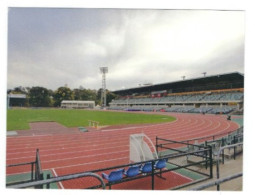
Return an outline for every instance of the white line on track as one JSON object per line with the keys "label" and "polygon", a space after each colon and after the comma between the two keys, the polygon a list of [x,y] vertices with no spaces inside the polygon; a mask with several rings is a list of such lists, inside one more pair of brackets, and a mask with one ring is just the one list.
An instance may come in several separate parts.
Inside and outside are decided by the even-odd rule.
{"label": "white line on track", "polygon": [[54,161],[67,160],[81,158],[91,157],[89,158],[94,157],[96,157],[104,155],[121,154],[119,153],[129,152],[129,150],[124,150],[122,151],[113,152],[103,153],[90,155],[82,156],[67,158],[58,159],[50,160],[46,160],[42,161],[43,163],[54,162]]}
{"label": "white line on track", "polygon": [[129,159],[129,157],[121,157],[123,158],[118,158],[106,160],[91,162],[83,163],[71,165],[65,166],[54,167],[54,169],[67,168],[79,166],[86,165],[94,164],[99,163],[111,162],[116,160],[120,160]]}
{"label": "white line on track", "polygon": [[[221,132],[229,128],[230,124],[223,120],[218,120],[213,117],[202,118],[201,116],[191,117],[186,116],[181,118],[181,121],[178,116],[177,118],[180,123],[176,123],[176,121],[175,120],[175,125],[171,125],[174,123],[171,123],[170,127],[166,127],[166,126],[161,124],[153,125],[154,127],[157,126],[158,127],[155,132],[154,129],[151,129],[151,126],[146,126],[146,128],[142,128],[136,127],[134,132],[139,132],[141,128],[147,134],[151,136],[157,135],[169,137],[170,136],[175,139],[179,138],[183,138],[184,134],[183,135],[184,130],[188,128],[189,126],[189,134],[185,133],[185,135],[193,136],[193,137],[197,134],[205,133],[210,131],[211,132],[224,124],[224,128],[216,132]],[[97,138],[92,136],[86,139],[92,140],[93,139],[94,144],[93,146],[93,147],[100,146],[100,140],[102,138],[101,136]],[[123,139],[120,139],[120,136],[124,134],[121,132],[125,132],[126,134],[130,134],[130,131],[126,132],[127,131],[119,131],[115,130],[113,134],[117,134],[113,137],[119,138],[118,140],[122,142]],[[55,168],[64,168],[82,165],[89,164],[97,163],[101,162],[102,163],[107,161],[98,161],[96,162],[90,162],[81,164],[71,165],[72,166],[54,167]],[[69,149],[71,148],[76,151],[70,152],[73,153],[78,150],[76,149],[82,147],[70,147]],[[69,138],[67,137],[72,135],[66,135],[61,137],[63,137],[63,142],[65,142],[64,138]],[[114,144],[114,140],[111,140],[109,136],[109,142]],[[89,144],[91,142],[88,142],[84,141],[83,145]],[[43,149],[43,151],[53,151],[51,150]],[[69,152],[64,152],[60,154],[71,153]],[[40,135],[42,136],[46,138],[47,135]],[[109,149],[109,147],[104,147],[104,149]],[[31,151],[27,152],[23,152],[26,153],[30,153],[31,155]],[[57,155],[52,153],[48,155]],[[116,146],[114,146],[110,148],[116,148]],[[170,129],[174,129],[175,134],[174,132]],[[96,137],[100,134],[95,134]],[[202,125],[207,124],[206,127]],[[106,131],[103,135],[104,137],[105,135]],[[64,148],[68,150],[68,147]],[[76,136],[79,137],[78,133]],[[99,142],[98,144],[95,144],[97,142]],[[16,153],[21,153],[22,152],[18,152]],[[8,152],[8,154],[12,154],[10,153]],[[109,153],[105,153],[103,154],[107,154]],[[122,158],[120,159],[124,159],[126,158]],[[69,141],[72,142],[72,140]],[[166,131],[167,128],[167,133]],[[111,137],[113,136],[112,134]],[[57,149],[52,149],[55,150]],[[91,150],[86,150],[89,151]]]}
{"label": "white line on track", "polygon": [[[201,132],[197,131],[199,130],[197,129],[194,130],[189,132],[189,135],[193,135],[192,131],[193,132],[195,132],[194,136],[196,134],[204,133],[206,131]],[[219,123],[212,129],[208,129],[208,131],[211,131],[216,128],[220,126],[221,123]],[[76,149],[79,147],[70,147],[72,148],[68,147],[70,148],[66,148],[64,149],[69,149],[74,148],[72,149]],[[182,135],[174,138],[176,138],[176,139],[184,136]],[[227,122],[227,127],[225,129],[226,129],[230,126]],[[165,134],[162,135],[158,133],[156,134],[162,136]],[[172,136],[175,134],[171,133],[171,137]],[[99,145],[101,144],[94,145],[96,144],[92,145],[95,146]],[[14,154],[16,153],[11,153],[7,152],[10,154]],[[208,121],[211,123],[212,123],[212,121]],[[49,151],[47,150],[42,150],[45,151]],[[224,130],[224,129],[222,130],[223,132]],[[21,152],[16,152],[19,153]],[[177,135],[176,133],[175,135]],[[63,149],[62,147],[61,149]],[[28,153],[27,151],[26,153]],[[63,152],[62,154],[64,154]]]}
{"label": "white line on track", "polygon": [[[69,141],[67,140],[63,140],[62,142],[66,144],[56,144],[55,146],[55,143],[57,143],[60,141],[53,141],[54,144],[53,144],[49,144],[45,146],[45,143],[44,146],[45,147],[53,147],[53,145],[56,147],[59,145],[63,146],[66,145],[70,145],[69,142],[73,144],[76,144],[78,141],[82,141],[80,140],[74,140],[74,138]],[[159,135],[159,131],[163,131],[165,134],[166,130],[166,125],[163,126],[157,129],[157,132],[153,133],[149,133],[148,135],[157,133],[157,135]],[[34,146],[34,141],[33,144],[20,143],[19,145],[21,145],[25,148],[35,148],[33,147],[28,147],[32,145]],[[112,142],[112,139],[116,137],[117,140],[120,141],[120,139],[119,135],[117,135],[106,138],[104,136],[104,140],[110,139]],[[194,120],[195,122],[199,124],[199,126],[203,126],[203,123],[205,123],[205,120],[199,122],[198,120]],[[180,132],[178,132],[174,134],[172,132],[171,135],[174,136],[175,134],[183,134],[183,131],[184,127],[182,127]],[[93,143],[95,143],[95,141],[101,142],[101,137],[97,138],[99,139],[93,139]],[[11,147],[13,148],[8,150],[8,151],[13,150],[17,151],[16,150],[16,148]],[[194,124],[189,124],[189,127],[193,127],[194,129]],[[175,130],[175,132],[180,128],[180,124]],[[88,144],[87,139],[83,141],[87,143],[85,144]],[[150,130],[150,132],[151,132],[151,129],[145,129],[145,131]],[[122,132],[118,132],[120,134]],[[75,141],[76,143],[72,143]],[[17,143],[16,146],[18,147]],[[25,147],[23,146],[28,145]],[[117,134],[117,131],[116,133],[114,134]],[[39,146],[40,145],[36,146],[39,147]],[[124,132],[127,133],[129,132]],[[211,122],[210,120],[209,122]],[[41,144],[43,144],[42,142]],[[198,132],[198,129],[197,130]]]}
{"label": "white line on track", "polygon": [[[58,176],[54,168],[51,169],[54,174],[55,177],[59,177]],[[62,188],[60,189],[64,189],[64,187],[61,181],[58,182],[60,187]]]}

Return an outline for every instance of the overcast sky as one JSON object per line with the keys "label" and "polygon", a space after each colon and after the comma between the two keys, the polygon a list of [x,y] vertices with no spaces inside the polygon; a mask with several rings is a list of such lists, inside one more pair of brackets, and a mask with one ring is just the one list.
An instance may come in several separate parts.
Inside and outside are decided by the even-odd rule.
{"label": "overcast sky", "polygon": [[205,11],[191,10],[156,10],[104,9],[81,9],[27,8],[10,8],[8,16],[8,51],[7,84],[9,89],[18,86],[30,87],[41,86],[54,90],[66,84],[72,89],[81,86],[91,89],[99,89],[102,84],[102,76],[99,70],[100,66],[107,66],[109,71],[106,77],[106,85],[108,90],[115,90],[136,87],[140,84],[149,83],[155,84],[180,80],[183,75],[187,79],[201,77],[203,72],[207,72],[207,76],[239,71],[237,72],[244,73],[244,41],[245,15],[243,11],[217,11],[209,10]]}

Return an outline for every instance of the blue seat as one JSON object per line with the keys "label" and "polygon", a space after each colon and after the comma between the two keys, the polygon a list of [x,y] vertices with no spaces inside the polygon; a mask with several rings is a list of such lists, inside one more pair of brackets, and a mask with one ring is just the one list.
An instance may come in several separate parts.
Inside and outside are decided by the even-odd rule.
{"label": "blue seat", "polygon": [[152,171],[152,162],[148,162],[144,164],[143,164],[140,170],[141,170],[142,173],[148,173]]}
{"label": "blue seat", "polygon": [[163,177],[162,176],[162,171],[161,170],[166,167],[166,163],[168,159],[161,159],[157,161],[156,162],[154,168],[156,169],[160,169],[160,175],[155,175],[163,179],[167,179]]}
{"label": "blue seat", "polygon": [[112,171],[108,176],[106,173],[102,173],[102,177],[107,180],[109,181],[107,182],[115,182],[121,180],[123,176],[124,169],[119,169],[114,171]]}
{"label": "blue seat", "polygon": [[155,164],[155,168],[158,169],[162,169],[166,167],[166,163],[167,159],[162,159],[158,160]]}
{"label": "blue seat", "polygon": [[127,169],[128,170],[124,172],[125,175],[129,177],[133,177],[139,174],[140,169],[140,165],[135,165],[130,167]]}

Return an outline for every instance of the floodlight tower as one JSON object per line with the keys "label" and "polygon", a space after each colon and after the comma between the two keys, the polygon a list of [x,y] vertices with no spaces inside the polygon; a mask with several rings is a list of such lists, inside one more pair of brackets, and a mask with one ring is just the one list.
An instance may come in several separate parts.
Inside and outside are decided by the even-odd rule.
{"label": "floodlight tower", "polygon": [[108,67],[100,67],[100,71],[102,75],[102,83],[101,98],[101,103],[102,107],[106,107],[106,73],[108,73]]}

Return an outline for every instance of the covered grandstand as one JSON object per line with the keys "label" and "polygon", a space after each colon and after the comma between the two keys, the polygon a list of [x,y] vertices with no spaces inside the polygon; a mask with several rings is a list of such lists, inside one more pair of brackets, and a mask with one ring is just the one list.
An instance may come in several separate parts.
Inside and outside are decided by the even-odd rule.
{"label": "covered grandstand", "polygon": [[244,75],[237,72],[232,73],[196,78],[192,79],[154,85],[115,91],[113,93],[117,94],[119,98],[112,101],[109,105],[110,105],[109,109],[114,110],[152,111],[180,112],[193,113],[200,113],[223,114],[227,114],[233,111],[239,110],[239,111],[243,109],[244,85]]}
{"label": "covered grandstand", "polygon": [[63,100],[61,103],[61,108],[77,109],[84,109],[89,108],[93,109],[95,106],[95,101],[90,101],[74,100]]}
{"label": "covered grandstand", "polygon": [[26,94],[11,94],[11,93],[7,95],[7,106],[8,108],[13,107],[21,107],[25,105],[27,101],[27,97]]}

